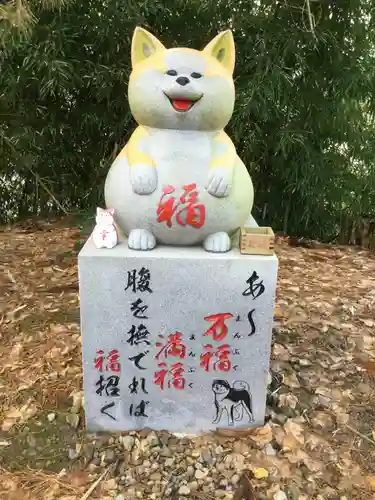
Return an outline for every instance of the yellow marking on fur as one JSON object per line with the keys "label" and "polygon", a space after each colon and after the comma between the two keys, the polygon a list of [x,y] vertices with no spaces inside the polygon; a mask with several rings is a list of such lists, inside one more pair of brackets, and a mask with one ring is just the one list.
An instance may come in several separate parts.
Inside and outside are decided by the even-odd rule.
{"label": "yellow marking on fur", "polygon": [[131,49],[131,56],[132,66],[134,67],[138,64],[154,55],[158,52],[162,52],[166,50],[164,46],[156,37],[146,30],[137,26],[133,35]]}
{"label": "yellow marking on fur", "polygon": [[125,147],[121,150],[120,156],[126,155],[129,165],[130,166],[140,164],[155,166],[155,165],[151,157],[139,149],[139,145],[140,141],[141,141],[149,135],[145,127],[139,126],[134,131]]}
{"label": "yellow marking on fur", "polygon": [[154,55],[153,55],[148,58],[143,60],[135,65],[131,74],[129,78],[135,78],[144,71],[148,69],[157,69],[164,73],[167,69],[165,60],[166,50],[156,52]]}
{"label": "yellow marking on fur", "polygon": [[214,140],[224,145],[225,145],[225,152],[221,153],[213,158],[210,163],[210,168],[223,167],[230,168],[234,168],[236,162],[237,156],[236,150],[230,138],[224,131],[220,131]]}
{"label": "yellow marking on fur", "polygon": [[214,59],[222,66],[225,71],[231,75],[233,74],[235,63],[235,48],[233,36],[232,32],[228,30],[218,34],[203,50],[202,53],[209,56]]}

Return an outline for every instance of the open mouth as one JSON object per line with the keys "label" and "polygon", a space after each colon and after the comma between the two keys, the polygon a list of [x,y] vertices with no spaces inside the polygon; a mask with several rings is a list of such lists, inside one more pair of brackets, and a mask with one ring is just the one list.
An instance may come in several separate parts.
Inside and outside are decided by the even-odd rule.
{"label": "open mouth", "polygon": [[165,94],[166,96],[169,100],[174,110],[181,113],[189,111],[201,98],[202,96],[197,99],[179,98],[172,98]]}

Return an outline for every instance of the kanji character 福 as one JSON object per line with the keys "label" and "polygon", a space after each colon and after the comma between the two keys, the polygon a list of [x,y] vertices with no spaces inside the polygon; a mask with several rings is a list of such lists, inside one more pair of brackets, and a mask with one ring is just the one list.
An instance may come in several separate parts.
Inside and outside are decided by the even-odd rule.
{"label": "kanji character \u798f", "polygon": [[180,390],[184,389],[185,385],[185,380],[183,376],[184,372],[184,368],[183,364],[179,362],[172,365],[170,369],[167,369],[167,364],[163,362],[158,364],[159,371],[155,372],[154,381],[154,385],[159,385],[163,391],[167,375],[171,376],[173,380],[168,380],[167,385],[170,388],[172,382],[173,387]]}
{"label": "kanji character \u798f", "polygon": [[196,228],[199,228],[203,226],[205,221],[205,205],[197,203],[198,199],[198,193],[196,189],[196,184],[192,184],[183,186],[184,192],[177,201],[175,196],[171,196],[164,202],[165,197],[174,193],[175,189],[173,186],[169,185],[164,188],[157,209],[157,222],[166,222],[168,227],[172,227],[172,217],[176,214],[176,221],[181,226],[189,225]]}
{"label": "kanji character \u798f", "polygon": [[[200,367],[204,369],[206,372],[210,372],[211,365],[214,371],[228,372],[231,368],[231,362],[229,358],[230,350],[230,345],[226,344],[219,346],[215,351],[212,345],[210,344],[204,346],[205,352],[200,354]],[[211,362],[215,356],[218,360],[212,364],[211,363]]]}
{"label": "kanji character \u798f", "polygon": [[119,362],[120,357],[119,352],[117,349],[115,350],[111,350],[108,355],[108,364],[107,366],[109,371],[116,372],[120,372],[121,366]]}

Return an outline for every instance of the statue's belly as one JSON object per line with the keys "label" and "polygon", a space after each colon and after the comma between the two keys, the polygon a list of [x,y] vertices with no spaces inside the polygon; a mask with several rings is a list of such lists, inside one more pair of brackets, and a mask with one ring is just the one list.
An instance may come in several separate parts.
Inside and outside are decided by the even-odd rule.
{"label": "statue's belly", "polygon": [[[150,195],[137,195],[132,191],[129,175],[129,168],[123,160],[113,164],[107,177],[105,193],[107,206],[115,209],[118,222],[127,235],[132,229],[141,228],[151,230],[160,244],[191,245],[200,243],[207,235],[220,231],[233,232],[244,223],[250,213],[252,201],[252,190],[248,193],[249,203],[235,195],[241,182],[246,184],[246,178],[241,174],[242,164],[235,171],[235,176],[232,190],[229,196],[224,198],[217,198],[209,194],[205,189],[211,157],[210,135],[201,132],[161,131],[152,136],[148,145],[150,155],[155,162],[158,178],[158,188]],[[251,185],[250,178],[245,170],[248,181]]]}

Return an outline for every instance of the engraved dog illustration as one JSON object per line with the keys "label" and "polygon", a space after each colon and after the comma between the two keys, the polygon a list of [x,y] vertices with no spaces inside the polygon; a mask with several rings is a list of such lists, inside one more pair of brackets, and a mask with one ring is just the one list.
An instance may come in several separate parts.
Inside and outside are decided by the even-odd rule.
{"label": "engraved dog illustration", "polygon": [[214,400],[216,411],[216,416],[212,423],[214,424],[218,424],[222,417],[224,410],[226,410],[229,426],[233,426],[235,421],[241,421],[244,416],[244,410],[247,414],[250,423],[254,421],[252,410],[252,400],[249,385],[243,381],[235,381],[232,388],[227,380],[213,380],[212,388],[214,395]]}

